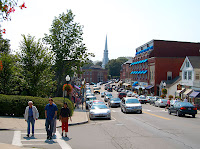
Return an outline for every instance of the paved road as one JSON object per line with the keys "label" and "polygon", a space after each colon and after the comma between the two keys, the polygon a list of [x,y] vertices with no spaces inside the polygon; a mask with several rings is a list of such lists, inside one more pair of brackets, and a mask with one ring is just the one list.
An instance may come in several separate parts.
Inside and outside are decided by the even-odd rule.
{"label": "paved road", "polygon": [[[54,141],[46,141],[46,136],[44,130],[35,130],[38,134],[34,136],[38,139],[34,139],[28,140],[25,136],[25,132],[20,132],[20,139],[16,139],[25,147],[52,148],[58,149],[61,148],[67,148],[80,149],[146,149],[144,148],[153,149],[200,149],[200,143],[199,139],[200,135],[200,117],[199,113],[195,119],[189,116],[185,117],[178,117],[174,115],[170,115],[162,108],[154,107],[148,104],[143,104],[143,114],[125,114],[121,112],[120,108],[111,108],[112,116],[112,120],[93,120],[88,123],[84,125],[72,126],[69,129],[69,138],[64,139],[60,137],[61,130],[59,127],[57,134],[57,140],[55,137]],[[4,143],[8,143],[12,144],[13,137],[16,132],[10,131],[0,131],[0,142]],[[112,94],[116,97],[118,94],[114,91]],[[98,94],[96,98],[103,100]]]}

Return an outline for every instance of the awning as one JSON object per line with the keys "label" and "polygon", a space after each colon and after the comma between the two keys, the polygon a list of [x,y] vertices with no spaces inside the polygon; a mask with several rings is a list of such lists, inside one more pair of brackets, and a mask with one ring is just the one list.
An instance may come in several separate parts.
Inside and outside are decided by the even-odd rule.
{"label": "awning", "polygon": [[181,93],[186,90],[185,89],[184,87],[182,90],[177,90],[176,93],[180,94]]}
{"label": "awning", "polygon": [[188,96],[190,97],[194,97],[192,98],[199,97],[200,97],[200,92],[194,91]]}
{"label": "awning", "polygon": [[132,86],[138,86],[138,82],[137,81],[133,83]]}
{"label": "awning", "polygon": [[188,89],[182,94],[186,95],[190,95],[188,94],[192,93],[193,90],[192,89]]}
{"label": "awning", "polygon": [[154,87],[155,86],[150,85],[146,87],[146,89],[150,89]]}
{"label": "awning", "polygon": [[80,88],[78,86],[74,85],[75,88],[80,90]]}

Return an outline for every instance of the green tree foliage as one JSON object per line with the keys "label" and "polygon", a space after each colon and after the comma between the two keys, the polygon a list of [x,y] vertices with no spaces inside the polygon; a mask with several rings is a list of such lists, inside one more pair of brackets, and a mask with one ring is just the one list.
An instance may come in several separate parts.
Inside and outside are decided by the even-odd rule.
{"label": "green tree foliage", "polygon": [[96,65],[101,66],[102,66],[102,61],[98,61],[96,64]]}
{"label": "green tree foliage", "polygon": [[[74,22],[74,18],[75,16],[70,9],[69,11],[68,9],[67,13],[63,13],[54,19],[50,29],[50,33],[49,35],[45,34],[45,36],[44,40],[50,45],[51,49],[54,53],[55,62],[54,69],[56,73],[56,79],[58,83],[57,90],[57,96],[62,96],[62,86],[65,82],[65,78],[67,74],[71,76],[71,78],[74,73],[75,70],[77,72],[75,73],[80,73],[80,69],[88,59],[89,56],[93,56],[93,54],[87,52],[87,49],[83,43],[83,36],[82,38],[83,33],[82,26],[78,23]],[[72,67],[77,68],[72,70]]]}
{"label": "green tree foliage", "polygon": [[82,68],[84,69],[88,69],[93,65],[94,65],[92,61],[93,60],[90,60],[86,61],[86,62],[83,66]]}
{"label": "green tree foliage", "polygon": [[106,69],[108,69],[108,71],[109,75],[117,77],[121,76],[120,75],[121,65],[128,60],[128,59],[124,57],[120,57],[116,59],[109,60],[108,64],[106,65]]}
{"label": "green tree foliage", "polygon": [[23,41],[21,41],[20,46],[21,53],[19,53],[20,61],[22,68],[22,73],[24,77],[25,81],[25,88],[23,93],[24,95],[37,96],[47,97],[51,95],[51,94],[54,90],[54,86],[55,82],[53,81],[52,80],[54,76],[54,71],[51,70],[52,64],[52,55],[45,46],[39,41],[41,40],[35,41],[35,37],[22,35],[23,37]]}
{"label": "green tree foliage", "polygon": [[10,43],[8,42],[11,42],[7,39],[3,39],[1,33],[0,36],[0,53],[10,53]]}

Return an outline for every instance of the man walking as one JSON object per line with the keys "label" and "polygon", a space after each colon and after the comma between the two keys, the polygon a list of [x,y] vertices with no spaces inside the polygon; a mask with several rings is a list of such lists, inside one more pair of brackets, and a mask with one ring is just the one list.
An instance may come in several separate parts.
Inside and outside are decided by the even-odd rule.
{"label": "man walking", "polygon": [[54,124],[54,119],[56,118],[58,109],[56,105],[54,103],[53,105],[53,100],[51,97],[49,100],[49,104],[46,105],[45,109],[45,113],[46,123],[45,123],[47,134],[47,139],[51,140],[52,139],[52,135]]}
{"label": "man walking", "polygon": [[25,122],[26,120],[28,125],[27,132],[27,137],[29,137],[30,133],[30,122],[32,126],[32,137],[34,137],[34,128],[35,120],[37,120],[39,116],[39,113],[36,107],[32,105],[34,104],[32,103],[34,102],[30,101],[29,100],[28,105],[25,110],[25,115],[24,113]]}

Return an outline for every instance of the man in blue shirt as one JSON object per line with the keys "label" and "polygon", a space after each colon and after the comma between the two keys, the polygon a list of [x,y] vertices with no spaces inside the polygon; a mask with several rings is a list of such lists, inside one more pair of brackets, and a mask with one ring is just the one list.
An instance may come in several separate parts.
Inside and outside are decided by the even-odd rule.
{"label": "man in blue shirt", "polygon": [[45,123],[47,134],[47,139],[51,139],[50,140],[52,139],[52,135],[54,124],[54,119],[56,118],[58,109],[56,105],[54,103],[53,105],[53,100],[51,97],[49,100],[49,104],[46,105],[45,109],[45,113],[46,123]]}

